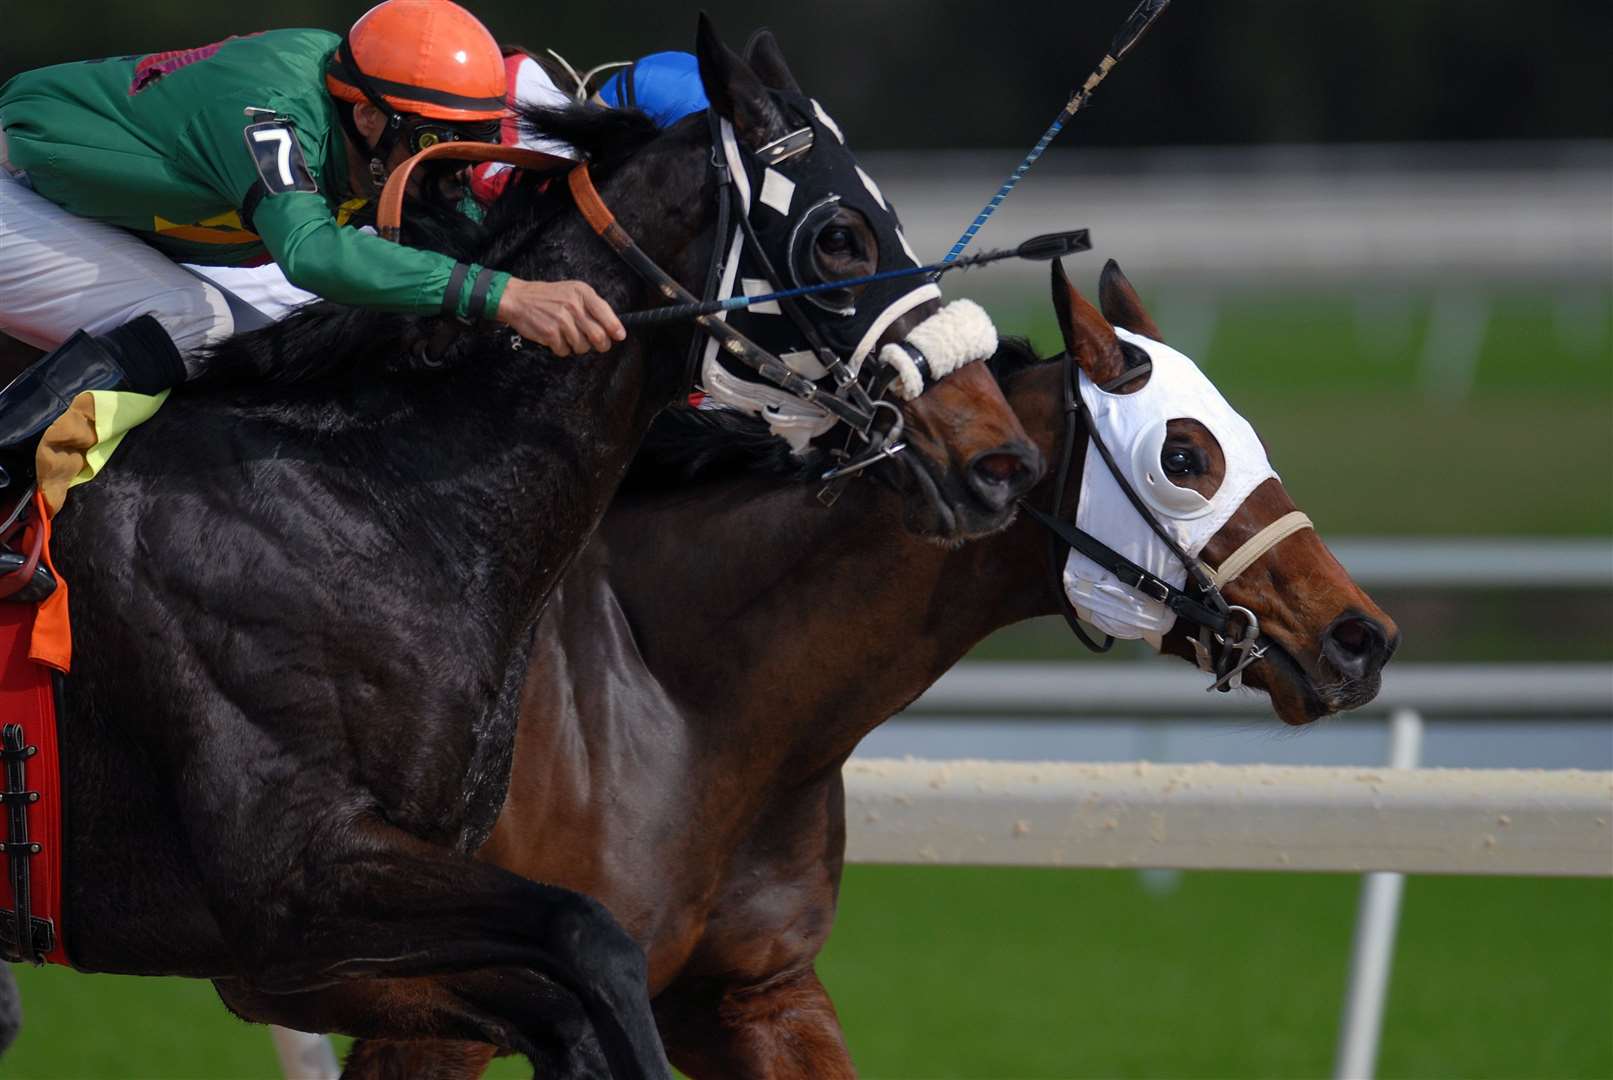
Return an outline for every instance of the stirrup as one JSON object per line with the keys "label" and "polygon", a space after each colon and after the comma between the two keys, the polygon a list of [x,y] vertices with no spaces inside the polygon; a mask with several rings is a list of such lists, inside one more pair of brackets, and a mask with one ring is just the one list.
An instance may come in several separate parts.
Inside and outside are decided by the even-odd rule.
{"label": "stirrup", "polygon": [[35,604],[47,598],[56,590],[57,581],[43,558],[43,529],[36,528],[27,551],[19,551],[11,546],[24,534],[34,502],[34,485],[29,484],[19,491],[6,493],[15,501],[11,504],[0,502],[0,506],[8,506],[8,511],[0,525],[0,602]]}

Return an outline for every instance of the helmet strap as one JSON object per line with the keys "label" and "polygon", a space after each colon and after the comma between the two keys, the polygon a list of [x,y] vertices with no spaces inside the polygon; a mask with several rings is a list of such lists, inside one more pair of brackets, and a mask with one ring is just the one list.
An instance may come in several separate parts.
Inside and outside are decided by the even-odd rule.
{"label": "helmet strap", "polygon": [[345,34],[332,62],[338,76],[354,85],[387,120],[378,141],[373,146],[359,129],[353,115],[353,109],[337,110],[345,133],[369,160],[368,166],[371,180],[377,188],[384,187],[390,171],[385,164],[401,132],[404,119],[382,96],[369,78],[358,66],[349,35]]}

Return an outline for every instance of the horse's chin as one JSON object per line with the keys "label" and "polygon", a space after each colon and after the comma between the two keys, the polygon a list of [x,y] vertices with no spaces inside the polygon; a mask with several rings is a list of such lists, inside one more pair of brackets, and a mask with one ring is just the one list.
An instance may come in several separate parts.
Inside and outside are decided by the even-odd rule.
{"label": "horse's chin", "polygon": [[1291,726],[1302,726],[1341,711],[1324,698],[1309,675],[1281,645],[1269,639],[1261,640],[1266,649],[1264,657],[1247,671],[1245,681],[1250,685],[1266,692],[1276,715],[1284,723]]}
{"label": "horse's chin", "polygon": [[980,504],[962,483],[948,473],[937,476],[935,466],[911,449],[894,462],[881,467],[882,476],[903,496],[903,526],[912,534],[950,548],[999,532],[1010,524],[1015,514],[1012,506],[996,512]]}

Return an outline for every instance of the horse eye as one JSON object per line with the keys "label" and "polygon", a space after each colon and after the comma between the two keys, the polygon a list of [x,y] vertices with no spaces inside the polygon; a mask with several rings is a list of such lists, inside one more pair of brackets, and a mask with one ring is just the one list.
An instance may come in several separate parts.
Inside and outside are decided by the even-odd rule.
{"label": "horse eye", "polygon": [[1161,465],[1169,476],[1185,476],[1201,471],[1196,453],[1191,448],[1177,447],[1166,447],[1161,454]]}
{"label": "horse eye", "polygon": [[854,241],[851,230],[843,226],[832,226],[823,230],[818,239],[818,247],[827,254],[838,255],[845,255],[852,254],[854,250]]}

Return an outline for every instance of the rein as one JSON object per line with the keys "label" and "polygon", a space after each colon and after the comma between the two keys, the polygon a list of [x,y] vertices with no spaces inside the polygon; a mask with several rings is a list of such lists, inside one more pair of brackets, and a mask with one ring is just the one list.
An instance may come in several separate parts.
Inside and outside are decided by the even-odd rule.
{"label": "rein", "polygon": [[[778,358],[723,321],[710,314],[704,314],[693,319],[697,326],[719,343],[719,347],[757,372],[764,378],[806,401],[812,402],[832,413],[858,431],[866,433],[873,423],[875,412],[835,396],[821,393],[817,384],[793,371]],[[698,299],[644,253],[633,238],[616,220],[593,185],[588,164],[584,162],[576,165],[568,175],[568,184],[576,205],[591,229],[612,248],[621,259],[651,285],[664,302],[685,304],[700,303]]]}
{"label": "rein", "polygon": [[[377,229],[384,239],[399,241],[403,203],[409,179],[417,166],[429,160],[458,160],[470,162],[502,162],[522,168],[554,170],[569,165],[568,186],[577,208],[591,229],[634,271],[652,286],[661,302],[699,307],[703,303],[655,263],[616,220],[593,184],[588,164],[528,149],[467,142],[445,142],[429,147],[400,164],[388,178],[377,208]],[[868,436],[878,413],[875,407],[822,392],[816,383],[796,373],[781,360],[709,312],[694,316],[692,321],[732,357],[756,371],[763,378],[799,398],[824,409],[862,435]],[[724,237],[717,236],[708,283],[716,279]],[[465,275],[458,266],[450,287],[450,300],[456,299]],[[721,198],[719,226],[726,224],[728,199]],[[693,383],[693,363],[700,350],[692,345],[689,383]]]}
{"label": "rein", "polygon": [[399,243],[403,204],[408,184],[416,167],[430,160],[456,160],[474,163],[499,162],[526,169],[555,171],[573,164],[570,159],[530,149],[493,144],[455,141],[438,143],[415,154],[399,165],[388,178],[377,205],[377,230],[384,239]]}
{"label": "rein", "polygon": [[[1221,591],[1281,541],[1312,524],[1308,517],[1296,509],[1267,525],[1234,551],[1218,568],[1210,568],[1200,558],[1185,551],[1142,500],[1117,465],[1080,396],[1073,357],[1067,350],[1061,357],[1063,407],[1066,420],[1050,513],[1021,501],[1022,508],[1049,532],[1049,580],[1059,600],[1059,610],[1078,638],[1093,652],[1108,652],[1115,640],[1107,634],[1100,645],[1079,621],[1063,588],[1062,567],[1069,550],[1075,549],[1123,582],[1200,628],[1197,636],[1190,639],[1200,669],[1215,677],[1208,690],[1228,691],[1242,685],[1242,672],[1265,655],[1257,615],[1247,608],[1228,603]],[[1192,591],[1180,589],[1146,570],[1076,526],[1060,517],[1069,476],[1078,457],[1083,470],[1088,445],[1095,446],[1114,480],[1143,519],[1185,569]],[[1110,392],[1150,372],[1150,363],[1131,368],[1100,388]],[[1077,418],[1085,428],[1086,439],[1079,439]],[[1075,503],[1079,508],[1080,484],[1076,482]]]}
{"label": "rein", "polygon": [[989,251],[951,261],[884,271],[863,276],[795,287],[758,295],[742,295],[723,300],[710,300],[624,313],[619,316],[623,325],[629,327],[692,319],[700,315],[740,310],[762,304],[813,296],[873,283],[909,277],[928,276],[934,279],[948,272],[990,264],[1009,259],[1044,261],[1091,250],[1090,231],[1084,228],[1035,236],[1011,249]]}

